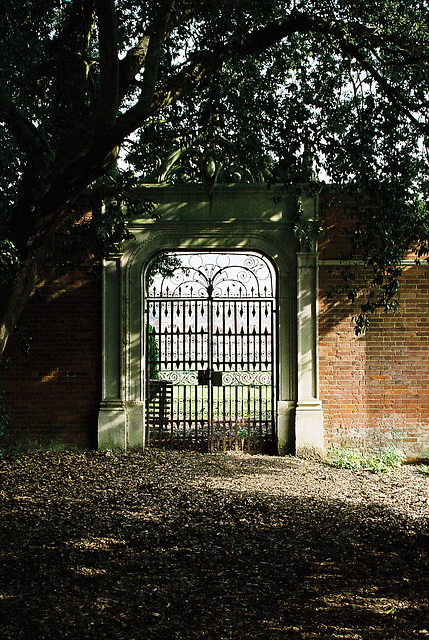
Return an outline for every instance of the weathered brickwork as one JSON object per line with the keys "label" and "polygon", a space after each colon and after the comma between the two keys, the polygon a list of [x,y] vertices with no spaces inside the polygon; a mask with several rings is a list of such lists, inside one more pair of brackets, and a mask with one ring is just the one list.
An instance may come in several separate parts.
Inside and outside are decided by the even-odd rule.
{"label": "weathered brickwork", "polygon": [[[354,306],[340,299],[328,300],[327,293],[340,283],[338,272],[331,261],[338,260],[341,244],[341,224],[334,225],[332,211],[327,209],[327,222],[331,232],[321,242],[319,273],[319,365],[320,395],[324,410],[325,441],[327,446],[331,444],[371,449],[395,443],[411,457],[418,457],[429,454],[429,276],[427,264],[415,265],[411,262],[405,267],[401,287],[400,310],[395,314],[380,313],[372,319],[369,331],[363,336],[355,337],[353,329],[353,316],[357,314],[359,300]],[[364,282],[364,273],[360,274],[360,283]]]}
{"label": "weathered brickwork", "polygon": [[319,216],[321,220],[323,228],[323,234],[319,241],[318,250],[320,260],[321,259],[340,260],[344,258],[350,245],[350,228],[354,225],[347,211],[347,206],[350,202],[350,198],[343,194],[341,196],[331,195],[321,196],[319,204]]}
{"label": "weathered brickwork", "polygon": [[28,307],[23,325],[32,337],[28,355],[22,354],[19,333],[14,336],[8,350],[12,363],[2,376],[7,402],[11,412],[11,422],[7,430],[7,436],[13,442],[31,446],[48,446],[86,449],[95,447],[97,440],[97,417],[100,399],[101,361],[101,290],[100,281],[90,269],[81,268],[61,277],[47,273],[43,284],[33,296]]}
{"label": "weathered brickwork", "polygon": [[[350,221],[344,212],[325,201],[321,203],[325,232],[319,247],[319,387],[323,409],[326,448],[333,444],[372,449],[395,443],[411,457],[429,456],[429,268],[427,264],[415,265],[411,260],[405,268],[402,282],[400,310],[395,314],[375,316],[366,335],[355,337],[352,317],[358,312],[358,302],[353,306],[341,299],[329,299],[327,295],[339,282],[337,266],[348,242],[343,230]],[[97,420],[101,397],[101,282],[90,269],[81,267],[62,277],[47,273],[43,284],[32,297],[24,319],[32,337],[29,355],[21,354],[19,334],[14,335],[8,350],[13,364],[1,374],[12,419],[7,432],[8,439],[22,444],[85,449],[97,447]],[[365,275],[362,271],[358,276],[363,283]]]}

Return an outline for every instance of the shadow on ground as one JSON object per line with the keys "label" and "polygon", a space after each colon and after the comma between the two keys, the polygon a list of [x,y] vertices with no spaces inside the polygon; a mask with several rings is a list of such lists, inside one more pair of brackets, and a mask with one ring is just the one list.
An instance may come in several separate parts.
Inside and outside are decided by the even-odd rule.
{"label": "shadow on ground", "polygon": [[[293,495],[251,487],[254,469],[249,467],[249,489],[243,488],[247,465],[239,467],[240,487],[213,488],[212,483],[235,473],[204,462],[204,456],[157,459],[156,455],[110,458],[96,454],[33,454],[0,466],[1,501],[0,636],[5,639],[82,638],[154,640],[324,638],[404,639],[429,637],[429,583],[428,538],[424,528],[375,504],[359,506],[327,496]],[[272,473],[287,472],[287,462],[271,462]]]}

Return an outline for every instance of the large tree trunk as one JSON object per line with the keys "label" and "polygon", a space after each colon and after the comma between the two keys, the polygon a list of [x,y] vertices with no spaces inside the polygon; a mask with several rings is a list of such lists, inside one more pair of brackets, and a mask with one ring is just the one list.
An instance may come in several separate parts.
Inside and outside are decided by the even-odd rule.
{"label": "large tree trunk", "polygon": [[[51,187],[33,207],[27,201],[23,210],[15,216],[15,244],[19,245],[22,262],[12,282],[0,288],[0,360],[3,355],[8,341],[15,329],[30,297],[36,288],[39,275],[45,263],[47,253],[52,246],[52,239],[62,223],[68,220],[79,219],[79,207],[73,206],[89,184],[101,176],[117,159],[117,148],[107,143],[94,148],[63,172],[52,183]],[[24,225],[30,216],[30,210],[35,214],[31,224]]]}
{"label": "large tree trunk", "polygon": [[30,297],[36,286],[39,269],[39,260],[35,254],[26,260],[21,266],[12,284],[2,291],[2,306],[0,314],[0,359],[2,358],[9,338],[13,332],[19,320]]}

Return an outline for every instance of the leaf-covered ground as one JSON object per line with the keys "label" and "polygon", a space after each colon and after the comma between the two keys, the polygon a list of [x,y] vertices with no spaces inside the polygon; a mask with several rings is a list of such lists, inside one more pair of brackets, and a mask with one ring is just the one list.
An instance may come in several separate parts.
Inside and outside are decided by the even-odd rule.
{"label": "leaf-covered ground", "polygon": [[213,455],[149,451],[141,455],[109,455],[97,453],[28,453],[14,460],[0,462],[0,639],[54,639],[190,640],[320,638],[392,639],[429,638],[428,477],[408,465],[388,475],[334,469],[312,460],[231,454]]}

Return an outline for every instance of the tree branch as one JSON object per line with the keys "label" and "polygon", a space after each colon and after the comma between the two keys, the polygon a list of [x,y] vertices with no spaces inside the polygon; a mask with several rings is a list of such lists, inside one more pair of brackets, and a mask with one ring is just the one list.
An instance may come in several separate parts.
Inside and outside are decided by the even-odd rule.
{"label": "tree branch", "polygon": [[96,113],[95,130],[99,133],[106,130],[111,130],[114,126],[116,119],[119,102],[119,64],[117,44],[117,25],[115,5],[114,0],[96,0],[99,30],[100,87],[97,104]]}
{"label": "tree branch", "polygon": [[[355,59],[371,76],[378,84],[391,103],[395,104],[420,131],[427,133],[429,128],[417,119],[413,112],[413,104],[397,90],[367,58],[358,45],[353,43],[353,38],[357,38],[375,52],[377,47],[387,47],[391,39],[377,29],[357,23],[348,23],[346,32],[342,22],[337,22],[309,14],[293,11],[286,19],[272,22],[251,32],[246,38],[237,43],[236,39],[229,43],[221,46],[215,51],[203,51],[194,57],[193,62],[167,80],[163,86],[155,90],[156,73],[162,39],[160,30],[157,37],[152,36],[146,56],[146,70],[144,80],[144,87],[139,102],[118,118],[118,127],[115,133],[119,141],[144,123],[147,118],[178,99],[199,82],[204,75],[216,71],[228,59],[240,60],[250,55],[264,51],[295,34],[303,34],[318,33],[328,38],[341,54]],[[149,62],[149,48],[151,48],[152,66]]]}
{"label": "tree branch", "polygon": [[154,25],[153,33],[151,34],[147,51],[141,91],[141,96],[137,106],[139,110],[143,113],[147,112],[150,108],[155,89],[158,73],[161,49],[168,30],[168,26],[171,18],[171,11],[174,4],[174,0],[168,0],[162,4],[162,8]]}
{"label": "tree branch", "polygon": [[[146,120],[161,109],[171,104],[185,94],[196,84],[200,81],[203,76],[208,70],[214,71],[213,55],[209,53],[205,57],[201,57],[198,62],[192,63],[174,75],[158,90],[153,93],[151,104],[142,109],[142,105],[139,103],[135,105],[119,117],[115,133],[115,137],[118,145],[129,135],[138,128],[143,125]],[[222,66],[222,62],[218,60],[216,66],[218,68]]]}
{"label": "tree branch", "polygon": [[[141,37],[141,38],[135,46],[129,50],[126,56],[120,62],[120,77],[119,81],[120,85],[119,91],[120,95],[119,102],[121,102],[130,87],[134,82],[136,76],[143,67],[145,63],[151,36],[147,33]],[[164,41],[170,35],[172,31],[178,23],[182,23],[196,17],[200,8],[199,3],[185,5],[181,4],[177,7],[176,2],[165,2],[165,11],[170,5],[170,17],[165,30]],[[219,7],[232,2],[232,0],[216,0]],[[234,0],[238,3],[248,1],[246,0]]]}
{"label": "tree branch", "polygon": [[136,75],[143,66],[145,61],[150,39],[149,35],[144,35],[139,41],[127,54],[119,63],[119,104],[126,94],[131,84],[134,80]]}
{"label": "tree branch", "polygon": [[370,63],[362,52],[360,48],[348,41],[342,39],[339,44],[342,51],[356,60],[364,70],[368,72],[377,83],[391,103],[395,105],[413,124],[418,130],[427,135],[429,131],[427,124],[419,120],[413,113],[413,111],[428,105],[415,105],[407,98],[400,93],[374,66]]}
{"label": "tree branch", "polygon": [[[312,30],[313,22],[307,15],[294,12],[285,20],[278,22],[274,22],[251,33],[245,42],[239,47],[235,41],[220,47],[215,51],[203,51],[189,64],[168,79],[164,85],[155,91],[155,69],[158,65],[161,46],[166,34],[169,17],[166,10],[163,15],[162,27],[158,29],[158,35],[150,37],[149,46],[145,44],[146,68],[140,100],[124,114],[118,118],[118,125],[115,135],[117,140],[123,139],[143,124],[147,118],[178,99],[198,83],[205,74],[221,68],[224,61],[231,58],[242,59],[251,54],[257,53],[270,47],[296,32],[304,33]],[[152,66],[149,61],[151,47]],[[175,2],[169,2],[171,8]]]}
{"label": "tree branch", "polygon": [[[347,34],[341,23],[308,14],[293,12],[288,18],[280,22],[274,22],[251,33],[240,49],[236,49],[235,54],[240,60],[247,55],[263,51],[295,33],[318,33],[336,39],[340,52],[355,59],[366,72],[376,81],[391,103],[395,104],[400,111],[423,133],[427,134],[429,130],[427,125],[416,118],[413,111],[426,107],[427,103],[416,105],[403,95],[370,63],[358,45],[354,44],[353,39],[357,38],[364,39],[370,48],[385,47],[390,44],[395,44],[395,38],[386,38],[385,34],[374,28],[356,23],[347,23]],[[408,58],[409,54],[404,47],[402,52]],[[412,61],[416,59],[414,54]]]}
{"label": "tree branch", "polygon": [[36,126],[31,123],[18,109],[6,91],[3,85],[0,83],[0,118],[4,119],[19,146],[22,151],[28,155],[38,152],[43,152],[47,146],[47,142]]}
{"label": "tree branch", "polygon": [[52,43],[53,58],[57,60],[62,73],[58,74],[59,79],[57,93],[59,106],[63,108],[72,107],[79,112],[84,108],[89,66],[87,56],[89,43],[95,20],[95,0],[73,0],[67,8],[63,25],[56,39]]}
{"label": "tree branch", "polygon": [[152,111],[152,103],[158,76],[159,64],[162,46],[169,32],[169,26],[171,19],[175,0],[165,0],[161,4],[160,10],[153,23],[152,30],[148,42],[145,38],[140,41],[140,47],[134,52],[137,58],[134,62],[136,63],[144,58],[144,68],[143,79],[141,85],[140,97],[137,103],[126,112],[120,119],[120,126],[116,129],[114,137],[120,141],[139,126],[148,116]]}

